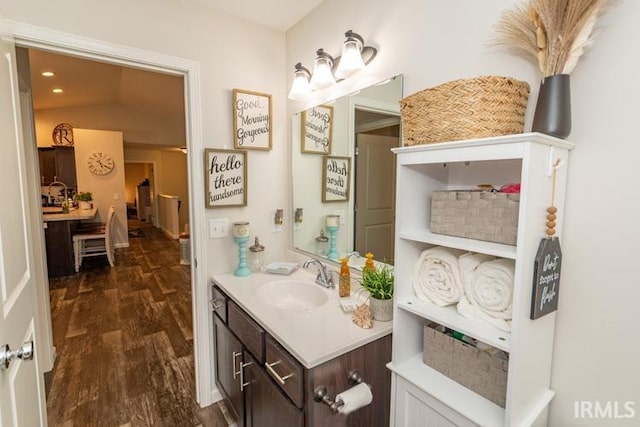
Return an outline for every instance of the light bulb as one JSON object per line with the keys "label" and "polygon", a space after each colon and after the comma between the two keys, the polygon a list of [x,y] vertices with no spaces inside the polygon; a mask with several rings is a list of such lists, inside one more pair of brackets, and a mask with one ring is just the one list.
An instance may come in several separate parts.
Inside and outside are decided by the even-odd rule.
{"label": "light bulb", "polygon": [[298,100],[302,99],[311,92],[311,88],[309,83],[309,79],[310,75],[309,71],[298,62],[295,67],[295,76],[288,97],[293,100]]}
{"label": "light bulb", "polygon": [[315,62],[314,69],[310,83],[313,90],[319,90],[335,84],[335,79],[332,72],[333,58],[321,49],[317,50],[317,56]]}
{"label": "light bulb", "polygon": [[336,78],[343,79],[348,77],[365,68],[366,66],[363,60],[361,52],[362,48],[362,44],[357,38],[348,38],[343,45],[343,51],[336,73]]}

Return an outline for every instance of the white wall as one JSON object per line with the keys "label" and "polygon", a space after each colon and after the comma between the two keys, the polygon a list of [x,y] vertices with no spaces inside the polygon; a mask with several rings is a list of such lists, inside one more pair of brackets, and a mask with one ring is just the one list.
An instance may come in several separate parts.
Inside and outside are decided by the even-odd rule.
{"label": "white wall", "polygon": [[[636,269],[640,236],[640,192],[636,188],[640,144],[636,142],[637,101],[640,96],[639,56],[636,51],[640,43],[640,1],[627,1],[619,5],[602,20],[603,28],[591,49],[578,65],[572,77],[573,130],[569,139],[577,144],[571,155],[564,221],[562,286],[558,313],[552,379],[552,387],[557,393],[550,410],[550,426],[590,425],[637,426],[640,421],[640,342],[634,334],[639,320],[640,281]],[[513,7],[516,2],[509,0],[451,1],[400,0],[392,3],[382,0],[326,0],[287,33],[287,80],[291,83],[293,65],[300,61],[307,67],[312,66],[315,48],[321,47],[333,54],[338,54],[345,30],[351,29],[363,35],[366,42],[378,47],[379,53],[369,70],[369,79],[374,80],[403,73],[405,95],[454,79],[484,75],[506,75],[528,81],[532,86],[525,130],[529,130],[539,82],[537,67],[523,59],[487,46],[495,35],[493,28],[503,10]],[[573,414],[575,400],[635,402],[636,417],[632,419],[576,420]],[[299,111],[304,104],[290,102],[288,113]]]}
{"label": "white wall", "polygon": [[[6,19],[168,55],[185,58],[200,64],[203,127],[202,132],[205,146],[209,148],[233,148],[233,123],[231,105],[231,89],[238,88],[272,94],[274,121],[272,151],[253,151],[249,152],[248,207],[206,210],[206,219],[216,218],[245,219],[251,222],[252,228],[266,247],[266,261],[271,261],[286,249],[288,242],[288,232],[273,233],[271,211],[280,208],[285,209],[285,228],[289,225],[292,216],[287,204],[286,184],[288,175],[285,88],[286,80],[284,70],[285,35],[281,32],[245,21],[217,11],[197,1],[159,0],[114,0],[107,2],[95,0],[60,0],[54,4],[46,0],[0,0],[0,10]],[[237,266],[237,245],[229,238],[207,241],[205,253],[200,256],[200,265],[206,265],[207,274],[232,271]],[[198,231],[206,234],[206,228]]]}
{"label": "white wall", "polygon": [[[116,248],[128,246],[128,237],[125,190],[123,142],[121,132],[105,131],[82,129],[74,129],[74,152],[75,156],[78,191],[91,192],[94,206],[99,209],[95,221],[106,222],[109,206],[115,206],[115,218],[113,224],[113,243]],[[89,156],[97,151],[109,154],[114,159],[115,167],[111,173],[104,175],[96,175],[90,172],[87,163]]]}

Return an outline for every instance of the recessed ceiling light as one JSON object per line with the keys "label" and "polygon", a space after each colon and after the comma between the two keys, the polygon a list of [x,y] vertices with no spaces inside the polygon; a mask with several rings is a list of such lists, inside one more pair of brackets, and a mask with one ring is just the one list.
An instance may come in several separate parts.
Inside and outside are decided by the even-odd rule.
{"label": "recessed ceiling light", "polygon": [[51,77],[55,75],[53,72],[49,71],[45,71],[41,73],[42,76],[47,77]]}
{"label": "recessed ceiling light", "polygon": [[57,94],[62,93],[63,93],[63,89],[59,88],[56,88],[52,89],[52,92]]}

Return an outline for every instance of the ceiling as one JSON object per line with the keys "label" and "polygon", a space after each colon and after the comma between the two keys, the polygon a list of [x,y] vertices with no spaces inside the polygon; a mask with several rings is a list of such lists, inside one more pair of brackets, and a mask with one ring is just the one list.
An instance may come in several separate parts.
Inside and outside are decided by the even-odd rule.
{"label": "ceiling", "polygon": [[235,0],[231,1],[227,0],[194,0],[236,16],[282,31],[286,31],[298,22],[312,10],[322,2],[322,0]]}
{"label": "ceiling", "polygon": [[[35,111],[66,108],[112,106],[116,105],[130,108],[147,117],[155,117],[163,123],[174,123],[184,128],[185,116],[183,88],[183,77],[174,76],[47,52],[29,49],[33,103]],[[236,16],[279,30],[286,31],[319,4],[322,0],[193,0]],[[105,130],[123,130],[125,143],[141,143],[141,141],[127,141],[127,132],[125,128]],[[45,78],[40,74],[44,71],[53,71],[56,76]],[[61,87],[65,92],[57,95],[51,91],[55,87]]]}

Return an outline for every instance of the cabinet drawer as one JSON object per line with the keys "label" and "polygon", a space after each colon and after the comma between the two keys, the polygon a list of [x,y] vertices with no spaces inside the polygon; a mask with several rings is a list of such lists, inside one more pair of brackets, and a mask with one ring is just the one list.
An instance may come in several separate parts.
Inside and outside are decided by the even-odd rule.
{"label": "cabinet drawer", "polygon": [[233,301],[229,300],[227,304],[227,319],[229,327],[243,343],[248,350],[253,354],[261,364],[264,360],[264,337],[265,333],[263,329],[238,306]]}
{"label": "cabinet drawer", "polygon": [[223,322],[227,323],[227,302],[228,298],[217,286],[213,286],[212,291],[212,297],[211,302],[212,312],[213,310]]}
{"label": "cabinet drawer", "polygon": [[303,382],[304,368],[283,348],[270,336],[267,334],[265,347],[266,349],[265,368],[268,373],[294,403],[299,408],[303,408]]}

